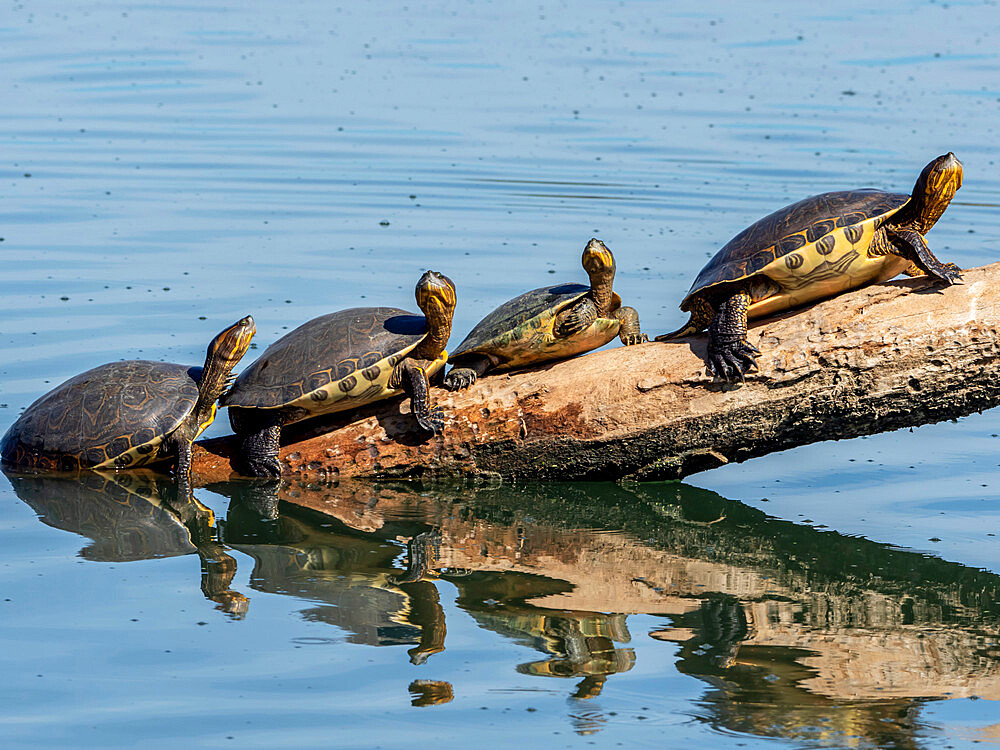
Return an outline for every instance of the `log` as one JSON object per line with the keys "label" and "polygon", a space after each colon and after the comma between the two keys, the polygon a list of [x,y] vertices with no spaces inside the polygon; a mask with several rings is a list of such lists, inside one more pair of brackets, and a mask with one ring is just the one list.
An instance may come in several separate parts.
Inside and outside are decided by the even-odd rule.
{"label": "log", "polygon": [[[453,393],[434,387],[430,396],[447,414],[444,432],[427,440],[416,433],[405,403],[394,399],[342,416],[311,420],[284,429],[281,457],[286,475],[317,479],[457,476],[512,479],[677,479],[692,473],[823,440],[848,438],[961,417],[1000,404],[1000,263],[965,271],[962,283],[946,288],[926,277],[897,280],[861,289],[751,326],[750,340],[761,348],[760,369],[743,384],[716,383],[704,371],[705,337],[609,349],[515,373],[486,376],[467,391]],[[229,437],[198,442],[193,459],[193,479],[198,486],[234,476],[235,440]]]}

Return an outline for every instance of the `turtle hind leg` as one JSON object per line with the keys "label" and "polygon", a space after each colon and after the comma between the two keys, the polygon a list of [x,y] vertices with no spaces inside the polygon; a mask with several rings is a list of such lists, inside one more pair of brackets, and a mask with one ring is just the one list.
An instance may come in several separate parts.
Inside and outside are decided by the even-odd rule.
{"label": "turtle hind leg", "polygon": [[707,365],[709,372],[730,382],[736,376],[742,381],[746,372],[751,368],[757,366],[755,356],[760,354],[759,350],[747,341],[747,313],[751,300],[750,294],[745,291],[739,291],[723,301],[720,305],[709,326],[708,360]]}
{"label": "turtle hind leg", "polygon": [[690,301],[691,314],[688,323],[678,330],[657,336],[653,339],[658,342],[670,341],[699,333],[710,325],[715,315],[714,309],[707,301],[700,297],[696,297]]}
{"label": "turtle hind leg", "polygon": [[494,365],[488,357],[480,355],[466,355],[462,357],[463,363],[462,367],[453,366],[444,379],[444,386],[452,392],[470,387]]}
{"label": "turtle hind leg", "polygon": [[282,468],[278,455],[282,415],[268,410],[247,410],[230,407],[230,421],[240,441],[240,468],[253,477],[280,477]]}
{"label": "turtle hind leg", "polygon": [[961,269],[953,263],[941,263],[935,256],[920,233],[911,229],[890,229],[890,236],[893,241],[893,251],[905,258],[912,260],[912,265],[906,271],[907,275],[918,275],[910,273],[914,266],[925,274],[940,279],[948,285],[954,284],[961,280]]}
{"label": "turtle hind leg", "polygon": [[648,335],[641,333],[638,311],[631,307],[622,307],[615,311],[614,316],[619,322],[619,337],[623,345],[628,346],[644,343],[649,341]]}
{"label": "turtle hind leg", "polygon": [[395,387],[401,386],[410,399],[411,403],[411,412],[422,430],[431,434],[436,434],[441,431],[444,425],[444,411],[439,407],[430,407],[428,403],[428,383],[425,369],[417,361],[406,359],[398,365],[390,380],[390,386]]}

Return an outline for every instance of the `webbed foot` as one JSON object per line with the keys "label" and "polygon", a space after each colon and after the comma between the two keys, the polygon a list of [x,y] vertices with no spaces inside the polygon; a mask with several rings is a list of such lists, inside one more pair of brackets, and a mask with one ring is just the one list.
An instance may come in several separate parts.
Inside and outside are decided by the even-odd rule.
{"label": "webbed foot", "polygon": [[470,368],[453,368],[444,379],[444,387],[451,391],[455,391],[468,388],[474,384],[477,379],[477,375],[476,371]]}

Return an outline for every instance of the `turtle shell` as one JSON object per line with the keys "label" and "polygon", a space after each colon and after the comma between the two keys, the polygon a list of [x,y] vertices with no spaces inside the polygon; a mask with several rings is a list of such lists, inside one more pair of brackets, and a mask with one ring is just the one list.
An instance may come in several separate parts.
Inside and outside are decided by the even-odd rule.
{"label": "turtle shell", "polygon": [[162,443],[193,410],[199,395],[198,385],[203,368],[177,364],[139,360],[105,364],[73,377],[32,403],[11,427],[0,442],[0,450],[5,464],[25,468],[72,470],[90,468],[138,466],[168,457],[160,448]]}
{"label": "turtle shell", "polygon": [[[851,248],[860,256],[870,243],[875,230],[911,200],[909,195],[889,193],[872,189],[819,194],[799,201],[762,218],[735,236],[714,256],[698,275],[681,305],[685,311],[691,298],[714,286],[748,278],[763,271],[784,256],[791,256],[780,265],[787,266],[784,272],[792,272],[803,286],[842,274],[850,262],[837,264],[843,255],[837,250]],[[803,269],[807,258],[816,261]],[[807,273],[814,270],[815,277],[811,282]],[[878,276],[878,268],[871,268],[872,275]],[[783,288],[787,288],[781,279],[775,279]],[[884,265],[884,260],[879,258],[878,265]]]}
{"label": "turtle shell", "polygon": [[[302,409],[309,415],[345,410],[401,393],[400,389],[389,388],[388,382],[394,367],[427,336],[427,322],[424,316],[394,308],[379,307],[348,309],[316,318],[300,326],[269,346],[260,357],[242,372],[221,402],[224,406],[267,409],[294,407]],[[447,359],[447,351],[425,370],[429,377],[441,369]]]}
{"label": "turtle shell", "polygon": [[[600,347],[612,340],[618,334],[619,322],[613,318],[600,318],[585,330],[568,337],[555,337],[553,329],[557,315],[590,292],[590,286],[572,283],[539,288],[525,293],[503,304],[480,321],[450,356],[450,362],[461,367],[463,355],[477,354],[490,357],[496,369],[502,370],[557,359],[565,358]],[[613,294],[612,312],[621,306],[620,296]]]}

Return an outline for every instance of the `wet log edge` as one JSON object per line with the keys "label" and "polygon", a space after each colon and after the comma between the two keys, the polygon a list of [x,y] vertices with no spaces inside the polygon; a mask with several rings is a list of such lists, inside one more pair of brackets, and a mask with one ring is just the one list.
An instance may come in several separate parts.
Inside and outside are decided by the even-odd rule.
{"label": "wet log edge", "polygon": [[[749,339],[761,348],[760,370],[740,386],[714,382],[704,371],[705,337],[608,349],[518,373],[486,376],[469,390],[453,394],[434,387],[430,397],[448,413],[444,432],[427,440],[415,432],[406,404],[397,399],[346,415],[285,428],[281,456],[285,475],[316,479],[456,476],[546,480],[675,479],[718,466],[824,440],[849,438],[962,417],[1000,404],[1000,263],[964,272],[963,283],[947,288],[927,278],[897,280],[863,289],[752,326]],[[235,442],[231,436],[198,442],[193,455],[193,480],[199,485],[239,476],[234,466]]]}

